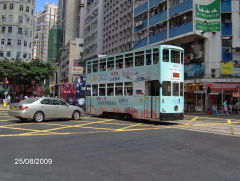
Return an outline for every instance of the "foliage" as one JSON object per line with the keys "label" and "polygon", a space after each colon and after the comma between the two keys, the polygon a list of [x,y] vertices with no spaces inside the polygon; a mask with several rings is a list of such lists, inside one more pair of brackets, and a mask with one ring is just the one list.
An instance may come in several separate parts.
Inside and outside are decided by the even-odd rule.
{"label": "foliage", "polygon": [[31,85],[33,80],[35,81],[35,84],[42,85],[44,80],[45,79],[49,79],[53,74],[56,70],[54,66],[50,63],[42,63],[39,61],[37,61],[25,62],[18,59],[11,61],[7,59],[2,60],[4,61],[0,61],[0,76],[3,80],[6,76],[10,84],[16,84]]}
{"label": "foliage", "polygon": [[49,96],[50,94],[50,88],[45,86],[45,87],[42,88],[42,90],[45,96]]}

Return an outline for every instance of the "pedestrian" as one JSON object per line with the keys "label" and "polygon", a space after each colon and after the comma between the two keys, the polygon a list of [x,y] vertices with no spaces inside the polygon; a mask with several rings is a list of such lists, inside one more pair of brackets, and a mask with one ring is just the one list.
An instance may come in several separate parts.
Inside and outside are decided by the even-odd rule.
{"label": "pedestrian", "polygon": [[7,104],[10,105],[11,101],[11,96],[9,94],[7,97]]}
{"label": "pedestrian", "polygon": [[224,113],[225,111],[228,116],[228,109],[227,100],[225,100],[224,103]]}

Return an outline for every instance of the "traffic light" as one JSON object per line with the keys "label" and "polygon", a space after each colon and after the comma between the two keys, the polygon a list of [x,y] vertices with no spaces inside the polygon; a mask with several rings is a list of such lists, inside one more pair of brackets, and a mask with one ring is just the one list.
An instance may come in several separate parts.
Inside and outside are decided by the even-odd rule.
{"label": "traffic light", "polygon": [[7,79],[5,82],[6,88],[8,88],[9,81]]}
{"label": "traffic light", "polygon": [[211,93],[211,85],[209,83],[207,87],[207,92],[208,94]]}

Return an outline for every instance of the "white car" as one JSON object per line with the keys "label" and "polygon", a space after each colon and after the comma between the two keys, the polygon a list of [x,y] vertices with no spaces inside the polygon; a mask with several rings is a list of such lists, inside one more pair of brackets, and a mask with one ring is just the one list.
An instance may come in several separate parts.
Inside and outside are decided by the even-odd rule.
{"label": "white car", "polygon": [[45,97],[40,97],[38,98],[29,98],[18,103],[12,104],[11,103],[10,108],[8,112],[9,115],[20,119],[21,120],[25,120],[29,119],[33,120],[37,122],[42,122],[43,120],[58,119],[70,119],[79,120],[81,116],[83,116],[85,113],[82,108],[75,106],[69,104],[57,98]]}

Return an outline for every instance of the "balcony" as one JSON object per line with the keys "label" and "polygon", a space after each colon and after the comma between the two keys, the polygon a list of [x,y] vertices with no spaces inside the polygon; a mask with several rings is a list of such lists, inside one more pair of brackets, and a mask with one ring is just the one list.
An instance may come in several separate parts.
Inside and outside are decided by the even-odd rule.
{"label": "balcony", "polygon": [[163,41],[167,39],[167,31],[162,31],[164,32],[161,32],[151,36],[149,36],[149,44],[153,44],[154,43]]}
{"label": "balcony", "polygon": [[222,36],[232,36],[232,23],[228,23],[228,24],[223,23],[221,24]]}
{"label": "balcony", "polygon": [[149,18],[149,26],[151,26],[159,22],[163,21],[167,19],[167,11],[164,11],[159,14],[153,16]]}
{"label": "balcony", "polygon": [[135,16],[147,10],[148,8],[148,2],[146,2],[136,8],[134,10],[134,16]]}
{"label": "balcony", "polygon": [[141,21],[137,23],[136,24],[136,25],[134,29],[134,32],[136,32],[143,29],[147,27],[147,20],[146,19]]}
{"label": "balcony", "polygon": [[169,29],[169,38],[175,37],[181,35],[191,32],[193,32],[193,23],[192,21],[187,23],[186,23],[179,26],[177,26],[173,28]]}
{"label": "balcony", "polygon": [[231,47],[224,47],[226,48],[222,48],[222,61],[225,61],[223,62],[228,61],[234,60],[233,59],[232,51]]}
{"label": "balcony", "polygon": [[175,16],[177,14],[181,14],[181,13],[191,9],[193,9],[193,0],[188,0],[184,1],[184,2],[177,5],[169,9],[169,17]]}
{"label": "balcony", "polygon": [[164,0],[151,0],[149,1],[150,7],[150,8],[162,2]]}

